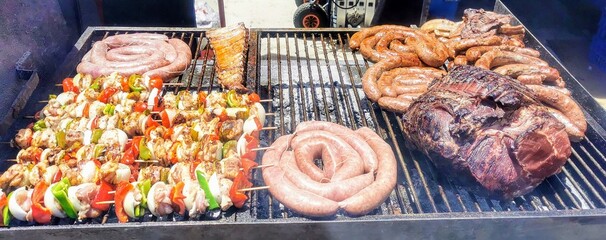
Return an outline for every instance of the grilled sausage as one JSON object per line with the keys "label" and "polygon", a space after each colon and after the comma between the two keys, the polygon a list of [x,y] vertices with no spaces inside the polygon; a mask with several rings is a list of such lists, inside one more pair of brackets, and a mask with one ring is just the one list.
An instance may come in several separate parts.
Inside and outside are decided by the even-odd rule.
{"label": "grilled sausage", "polygon": [[507,35],[517,35],[521,34],[521,35],[525,34],[525,30],[523,26],[521,25],[512,26],[509,24],[505,24],[503,25],[502,25],[498,28],[497,33],[499,33]]}
{"label": "grilled sausage", "polygon": [[413,102],[405,99],[390,97],[384,96],[386,97],[381,97],[378,102],[379,106],[384,109],[390,111],[398,113],[404,113],[412,103]]}
{"label": "grilled sausage", "polygon": [[454,29],[457,25],[458,24],[454,22],[446,19],[433,19],[424,23],[420,28],[420,30],[427,32],[432,32],[435,30],[450,31]]}
{"label": "grilled sausage", "polygon": [[365,28],[352,35],[352,36],[349,41],[349,45],[350,49],[355,50],[359,49],[362,41],[367,38],[376,34],[379,32],[386,31],[415,31],[412,29],[404,26],[394,25],[379,25],[381,26],[376,26],[368,28]]}
{"label": "grilled sausage", "polygon": [[417,33],[415,37],[410,37],[406,39],[406,44],[413,46],[415,52],[418,56],[421,61],[426,64],[433,67],[438,67],[444,64],[449,55],[449,52],[446,46],[442,43],[434,38],[430,37],[425,34]]}
{"label": "grilled sausage", "polygon": [[525,75],[520,75],[516,77],[517,80],[526,85],[542,85],[544,80],[546,79],[546,76],[542,74],[523,74]]}
{"label": "grilled sausage", "polygon": [[491,69],[494,67],[511,64],[518,63],[527,64],[531,64],[543,66],[549,66],[546,62],[538,58],[525,55],[508,51],[494,50],[485,53],[476,61],[475,66],[486,69]]}
{"label": "grilled sausage", "polygon": [[[547,105],[552,107],[564,114],[577,129],[569,128],[570,124],[566,122],[561,122],[565,125],[568,125],[566,129],[572,140],[577,140],[582,138],[587,128],[587,123],[583,112],[578,104],[569,96],[557,90],[556,90],[538,85],[527,85],[535,94],[538,100],[539,100]],[[557,119],[557,116],[552,113]],[[560,115],[559,119],[562,119]]]}
{"label": "grilled sausage", "polygon": [[[541,66],[529,64],[509,64],[494,69],[493,71],[503,75],[509,76],[513,78],[517,78],[522,75],[541,75],[541,82],[536,84],[540,84],[544,81],[548,81],[553,83],[557,86],[561,87],[565,87],[565,84],[562,79],[557,69],[547,66]],[[519,80],[524,83],[522,80],[518,79]]]}
{"label": "grilled sausage", "polygon": [[[406,64],[403,63],[403,59],[399,57],[391,57],[375,64],[368,68],[362,77],[362,81],[363,89],[368,99],[375,102],[381,97],[381,93],[377,83],[378,79],[384,71],[388,71],[395,68],[407,66]],[[411,64],[415,63],[410,63]],[[408,65],[409,66],[413,65]]]}
{"label": "grilled sausage", "polygon": [[497,46],[478,46],[469,48],[466,52],[467,60],[471,62],[475,62],[477,60],[485,53],[491,50],[502,50],[509,51],[526,55],[534,57],[540,57],[540,52],[536,50],[529,48],[525,48],[513,46],[503,45]]}
{"label": "grilled sausage", "polygon": [[145,72],[142,76],[147,76],[151,78],[159,77],[165,81],[168,81],[177,76],[187,69],[189,65],[192,58],[191,50],[188,45],[184,42],[178,39],[169,39],[168,42],[174,47],[178,54],[176,58],[173,62],[166,66],[149,71]]}
{"label": "grilled sausage", "polygon": [[561,123],[565,126],[565,129],[568,135],[570,140],[573,141],[577,142],[582,140],[585,135],[585,132],[573,123],[570,118],[560,111],[557,110],[553,108],[547,107],[547,111]]}
{"label": "grilled sausage", "polygon": [[285,176],[296,186],[302,190],[336,201],[341,201],[350,197],[369,185],[374,181],[374,175],[371,173],[362,174],[346,179],[324,183],[317,182],[298,169],[294,153],[290,151],[286,151],[282,157],[279,164],[285,172]]}
{"label": "grilled sausage", "polygon": [[[111,61],[106,58],[106,54],[109,49],[109,45],[102,41],[97,41],[93,46],[91,50],[91,62],[98,65],[109,68],[124,68],[140,66],[148,65],[152,65],[156,68],[166,65],[170,62],[165,59],[164,53],[160,51],[150,51],[151,55],[147,58],[139,59],[136,61],[130,61],[126,62],[118,61]],[[139,48],[148,49],[147,47],[137,46]]]}
{"label": "grilled sausage", "polygon": [[472,47],[481,46],[490,46],[497,45],[501,44],[502,40],[502,38],[498,36],[492,35],[494,36],[490,36],[481,38],[476,38],[462,39],[454,41],[452,45],[454,49],[456,52],[460,52],[468,49]]}
{"label": "grilled sausage", "polygon": [[397,174],[397,169],[395,156],[390,146],[379,136],[372,130],[368,128],[361,128],[356,131],[357,134],[361,135],[374,151],[378,154],[379,163],[376,177],[373,183],[359,192],[355,195],[343,201],[339,202],[339,206],[345,210],[349,215],[362,215],[371,211],[387,199],[394,188],[396,184]]}
{"label": "grilled sausage", "polygon": [[282,136],[271,145],[275,147],[265,152],[262,161],[263,165],[271,165],[264,168],[262,173],[265,184],[270,187],[269,190],[273,197],[285,205],[290,207],[294,211],[309,216],[328,216],[336,214],[339,207],[337,202],[307,191],[302,191],[297,187],[285,176],[285,171],[278,165],[283,153],[287,148],[290,136]]}
{"label": "grilled sausage", "polygon": [[410,46],[406,45],[400,41],[394,40],[396,41],[391,41],[389,45],[389,49],[390,49],[397,52],[406,53],[414,53],[414,48]]}
{"label": "grilled sausage", "polygon": [[377,167],[377,157],[375,153],[371,149],[367,143],[358,135],[352,130],[348,128],[338,124],[328,122],[318,121],[308,121],[306,122],[300,123],[297,127],[295,132],[300,132],[316,130],[326,131],[335,135],[335,136],[342,137],[344,141],[353,147],[355,151],[359,153],[364,162],[364,172],[374,172]]}
{"label": "grilled sausage", "polygon": [[[295,154],[297,164],[305,174],[309,173],[302,167],[301,161],[305,163],[310,162],[315,167],[313,160],[318,158],[322,159],[324,164],[323,171],[324,178],[330,181],[338,181],[352,177],[360,174],[364,172],[363,162],[358,152],[357,152],[341,138],[335,136],[324,131],[313,131],[298,132],[291,144]],[[318,179],[313,179],[319,182]]]}
{"label": "grilled sausage", "polygon": [[384,36],[380,38],[376,44],[376,50],[379,52],[389,52],[390,48],[389,49],[391,42],[395,41],[400,43],[406,39],[406,36],[402,34],[398,34],[394,32],[386,32]]}
{"label": "grilled sausage", "polygon": [[360,53],[367,59],[373,62],[378,62],[385,59],[396,56],[400,56],[402,60],[406,63],[407,62],[411,62],[415,65],[422,65],[418,58],[416,54],[412,53],[400,53],[392,51],[381,51],[375,50],[375,46],[382,37],[375,35],[370,37],[363,40],[360,49]]}
{"label": "grilled sausage", "polygon": [[467,57],[464,55],[460,55],[456,56],[453,62],[456,65],[466,65],[468,64]]}

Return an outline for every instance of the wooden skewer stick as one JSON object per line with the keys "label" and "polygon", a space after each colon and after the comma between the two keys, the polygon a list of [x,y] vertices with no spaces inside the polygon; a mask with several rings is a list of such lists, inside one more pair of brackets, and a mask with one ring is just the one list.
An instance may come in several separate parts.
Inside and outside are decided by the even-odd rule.
{"label": "wooden skewer stick", "polygon": [[[274,164],[268,164],[266,165],[259,165],[255,167],[251,168],[252,169],[259,169],[261,168],[274,166]],[[245,170],[242,168],[240,168],[240,170]]]}
{"label": "wooden skewer stick", "polygon": [[181,83],[172,83],[168,82],[170,83],[164,83],[164,85],[169,86],[182,86],[185,84]]}
{"label": "wooden skewer stick", "polygon": [[274,148],[270,146],[271,147],[266,147],[252,148],[251,151],[259,151],[266,150],[270,150],[274,149]]}
{"label": "wooden skewer stick", "polygon": [[40,100],[42,101],[38,101],[38,103],[47,103],[50,101],[48,100]]}
{"label": "wooden skewer stick", "polygon": [[268,186],[259,186],[261,187],[256,187],[246,188],[240,189],[237,191],[244,192],[248,191],[263,190],[271,188]]}
{"label": "wooden skewer stick", "polygon": [[97,204],[113,204],[116,202],[114,201],[101,201],[97,202]]}
{"label": "wooden skewer stick", "polygon": [[108,191],[108,194],[115,194],[117,192],[115,191]]}
{"label": "wooden skewer stick", "polygon": [[154,160],[136,160],[133,162],[142,163],[157,163],[160,161]]}
{"label": "wooden skewer stick", "polygon": [[24,116],[25,119],[35,119],[35,116]]}
{"label": "wooden skewer stick", "polygon": [[277,114],[274,112],[270,113],[265,113],[266,116],[274,116]]}
{"label": "wooden skewer stick", "polygon": [[63,85],[58,83],[59,84],[55,84],[55,86],[60,87],[64,86]]}
{"label": "wooden skewer stick", "polygon": [[271,99],[261,99],[260,102],[273,102],[273,100]]}
{"label": "wooden skewer stick", "polygon": [[5,161],[12,162],[17,162],[17,159],[5,159]]}
{"label": "wooden skewer stick", "polygon": [[260,129],[262,130],[275,130],[279,128],[277,127],[273,126],[275,127],[264,127]]}

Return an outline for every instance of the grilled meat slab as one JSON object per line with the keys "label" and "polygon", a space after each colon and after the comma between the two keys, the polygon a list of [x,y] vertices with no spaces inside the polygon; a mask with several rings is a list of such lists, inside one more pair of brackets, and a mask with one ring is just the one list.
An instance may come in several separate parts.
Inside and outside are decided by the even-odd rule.
{"label": "grilled meat slab", "polygon": [[532,92],[520,83],[509,78],[492,72],[471,66],[457,66],[441,80],[433,82],[429,90],[415,101],[403,117],[403,129],[408,142],[427,155],[438,169],[479,193],[505,199],[510,199],[528,193],[546,178],[559,172],[571,153],[571,146],[564,126],[547,111],[545,107],[538,102]]}
{"label": "grilled meat slab", "polygon": [[246,92],[249,90],[243,85],[244,79],[244,70],[248,46],[248,32],[243,23],[238,23],[240,24],[212,30],[207,32],[210,44],[214,51],[215,57],[215,69],[218,75],[218,81],[224,88],[231,89],[241,92]]}

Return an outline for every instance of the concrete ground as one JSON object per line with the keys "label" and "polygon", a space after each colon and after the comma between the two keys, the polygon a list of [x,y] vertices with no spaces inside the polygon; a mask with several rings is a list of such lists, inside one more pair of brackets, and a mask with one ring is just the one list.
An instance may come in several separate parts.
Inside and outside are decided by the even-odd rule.
{"label": "concrete ground", "polygon": [[[227,25],[235,24],[243,21],[247,27],[254,28],[290,28],[294,27],[293,22],[293,15],[297,7],[294,0],[265,0],[261,1],[241,0],[224,0],[226,26]],[[211,7],[218,9],[216,0],[206,0]]]}

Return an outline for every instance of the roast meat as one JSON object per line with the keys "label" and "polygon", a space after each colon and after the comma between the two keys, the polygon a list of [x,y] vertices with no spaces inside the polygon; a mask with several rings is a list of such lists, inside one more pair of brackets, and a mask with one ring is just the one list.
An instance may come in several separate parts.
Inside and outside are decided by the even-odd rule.
{"label": "roast meat", "polygon": [[510,199],[528,193],[546,178],[559,172],[571,153],[571,146],[564,126],[549,114],[528,88],[516,81],[496,73],[471,66],[456,66],[443,79],[433,82],[427,93],[423,94],[412,104],[403,118],[403,130],[408,141],[429,157],[438,170],[447,174],[459,182],[467,185],[477,192],[505,199]]}

